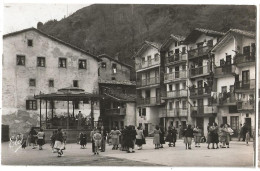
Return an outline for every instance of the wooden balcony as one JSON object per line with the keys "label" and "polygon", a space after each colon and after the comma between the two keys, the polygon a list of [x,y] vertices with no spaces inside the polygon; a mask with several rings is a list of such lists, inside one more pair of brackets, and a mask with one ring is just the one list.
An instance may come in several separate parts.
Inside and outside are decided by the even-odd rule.
{"label": "wooden balcony", "polygon": [[254,91],[255,89],[255,79],[250,79],[252,80],[242,81],[235,82],[235,92],[240,93],[238,92],[243,92]]}
{"label": "wooden balcony", "polygon": [[235,65],[222,65],[224,66],[215,67],[214,70],[214,76],[215,78],[219,78],[233,76],[235,73],[235,69],[236,69]]}
{"label": "wooden balcony", "polygon": [[217,106],[193,106],[195,107],[191,107],[191,117],[207,117],[214,116],[217,112]]}
{"label": "wooden balcony", "polygon": [[240,67],[244,66],[255,65],[255,59],[256,61],[255,53],[254,53],[250,52],[252,53],[242,54],[237,54],[234,58],[234,64]]}
{"label": "wooden balcony", "polygon": [[165,73],[164,76],[164,82],[166,83],[170,82],[179,81],[185,79],[187,79],[187,71],[185,70],[183,70],[181,71],[169,73]]}
{"label": "wooden balcony", "polygon": [[136,65],[136,71],[144,69],[147,69],[154,66],[159,66],[160,64],[160,57],[155,57],[157,58],[154,58],[150,60],[146,61],[142,61],[141,63],[137,64]]}
{"label": "wooden balcony", "polygon": [[147,79],[137,80],[137,82],[136,83],[138,88],[143,87],[160,84],[160,78],[158,77],[154,77]]}
{"label": "wooden balcony", "polygon": [[208,46],[203,46],[205,47],[196,48],[198,49],[193,49],[188,51],[188,58],[190,59],[203,56],[207,55],[209,51],[212,47]]}
{"label": "wooden balcony", "polygon": [[167,96],[163,98],[176,98],[187,97],[188,91],[187,93],[187,89],[183,89],[181,90],[171,91],[167,91],[166,95]]}
{"label": "wooden balcony", "polygon": [[210,96],[212,91],[212,87],[208,87],[210,86],[207,87],[193,88],[191,86],[190,91],[190,98],[198,98],[206,96]]}
{"label": "wooden balcony", "polygon": [[236,105],[236,101],[235,94],[233,93],[228,92],[226,93],[220,93],[217,101],[217,105],[220,106],[225,106]]}
{"label": "wooden balcony", "polygon": [[159,117],[167,117],[165,118],[170,117],[188,117],[188,112],[187,108],[175,108],[171,109],[166,109],[162,111],[163,112],[159,114]]}
{"label": "wooden balcony", "polygon": [[254,103],[256,102],[252,101],[238,101],[237,104],[237,110],[240,112],[253,112],[254,110]]}
{"label": "wooden balcony", "polygon": [[137,98],[137,105],[140,106],[151,106],[160,105],[161,103],[161,98],[159,97],[151,97],[149,98]]}
{"label": "wooden balcony", "polygon": [[170,56],[165,58],[165,66],[173,65],[178,64],[184,62],[188,61],[187,60],[187,56],[186,52],[185,54],[181,54],[182,53],[178,54],[174,54]]}
{"label": "wooden balcony", "polygon": [[104,110],[107,112],[105,114],[108,116],[125,116],[126,114],[126,108],[115,108],[113,109],[108,109]]}
{"label": "wooden balcony", "polygon": [[210,67],[207,65],[203,66],[201,66],[196,68],[192,68],[191,67],[190,72],[189,75],[190,73],[190,78],[193,78],[202,76],[209,75],[210,73]]}

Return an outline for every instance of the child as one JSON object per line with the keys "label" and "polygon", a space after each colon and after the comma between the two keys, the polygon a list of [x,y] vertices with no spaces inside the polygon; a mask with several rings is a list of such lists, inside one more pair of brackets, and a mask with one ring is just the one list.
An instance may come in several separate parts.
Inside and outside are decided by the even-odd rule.
{"label": "child", "polygon": [[247,147],[249,144],[248,143],[250,140],[250,136],[249,129],[246,133],[246,141]]}
{"label": "child", "polygon": [[102,137],[100,133],[100,131],[96,131],[93,136],[93,138],[95,145],[95,150],[94,154],[97,155],[95,154],[99,154],[99,148],[101,147],[101,143]]}

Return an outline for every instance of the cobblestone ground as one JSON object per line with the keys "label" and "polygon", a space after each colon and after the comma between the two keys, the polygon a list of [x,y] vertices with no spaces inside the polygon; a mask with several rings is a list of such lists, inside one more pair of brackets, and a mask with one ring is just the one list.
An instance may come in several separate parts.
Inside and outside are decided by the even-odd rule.
{"label": "cobblestone ground", "polygon": [[49,144],[44,145],[44,150],[32,149],[30,146],[25,149],[20,149],[15,152],[16,148],[10,148],[7,143],[2,143],[2,165],[70,165],[74,166],[78,165],[97,166],[170,166],[174,167],[185,166],[198,166],[202,167],[206,166],[243,167],[253,167],[254,161],[253,143],[251,142],[247,147],[244,142],[231,141],[230,148],[220,149],[207,149],[207,144],[201,144],[201,148],[195,148],[193,142],[192,150],[185,150],[185,148],[182,140],[178,140],[175,147],[168,147],[165,143],[164,148],[155,150],[152,143],[152,139],[148,138],[147,143],[143,148],[143,150],[135,150],[135,153],[128,153],[117,150],[112,150],[112,146],[107,145],[107,150],[99,155],[93,155],[91,151],[91,144],[87,144],[87,149],[80,149],[79,144],[67,144],[63,157],[58,158],[56,153],[52,153]]}

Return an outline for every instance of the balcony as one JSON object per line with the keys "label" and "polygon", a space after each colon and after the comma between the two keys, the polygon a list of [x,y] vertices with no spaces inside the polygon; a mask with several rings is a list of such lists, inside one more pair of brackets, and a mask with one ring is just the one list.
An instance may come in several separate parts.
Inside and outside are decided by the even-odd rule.
{"label": "balcony", "polygon": [[146,61],[142,61],[141,63],[137,64],[136,65],[136,70],[146,69],[151,67],[156,66],[158,65],[158,67],[160,63],[160,59],[161,58],[157,57],[155,58],[154,58],[150,60]]}
{"label": "balcony", "polygon": [[235,92],[243,92],[254,91],[255,87],[255,79],[250,80],[242,81],[235,82]]}
{"label": "balcony", "polygon": [[169,73],[165,73],[164,76],[164,81],[165,83],[168,82],[178,81],[182,79],[187,79],[187,71],[185,70],[183,70],[181,71]]}
{"label": "balcony", "polygon": [[186,52],[185,54],[181,54],[182,53],[178,54],[174,54],[170,56],[165,58],[165,64],[166,66],[176,64],[183,62],[186,62],[187,60],[187,56]]}
{"label": "balcony", "polygon": [[190,98],[195,98],[207,96],[210,96],[212,91],[212,87],[208,87],[210,86],[207,87],[193,88],[191,86],[190,91]]}
{"label": "balcony", "polygon": [[154,77],[152,78],[140,80],[137,80],[137,87],[143,87],[148,86],[155,85],[160,83],[160,81],[159,77]]}
{"label": "balcony", "polygon": [[206,46],[205,47],[201,47],[196,49],[191,49],[193,50],[188,51],[188,58],[190,59],[202,56],[207,55],[209,51],[212,47]]}
{"label": "balcony", "polygon": [[226,93],[220,93],[219,95],[218,102],[218,106],[225,106],[234,105],[236,104],[236,100],[235,95],[236,94],[228,92]]}
{"label": "balcony", "polygon": [[255,57],[255,53],[254,53],[250,52],[252,53],[242,54],[237,54],[234,58],[234,63],[238,66],[246,66],[254,64],[253,65],[255,64],[255,59],[256,61]]}
{"label": "balcony", "polygon": [[106,115],[111,116],[125,116],[126,114],[126,108],[116,108],[114,109],[106,109]]}
{"label": "balcony", "polygon": [[191,107],[191,117],[207,117],[214,116],[217,112],[217,106],[193,106],[195,107]]}
{"label": "balcony", "polygon": [[186,89],[182,89],[184,90],[170,91],[167,92],[167,97],[165,98],[174,98],[187,97],[187,93],[188,94]]}
{"label": "balcony", "polygon": [[159,117],[186,117],[188,116],[188,112],[187,108],[175,108],[171,109],[167,109],[163,110],[161,114],[160,113]]}
{"label": "balcony", "polygon": [[161,98],[159,97],[151,97],[149,98],[137,98],[137,105],[140,106],[149,106],[160,105],[161,101]]}
{"label": "balcony", "polygon": [[238,101],[237,104],[237,110],[241,112],[242,111],[249,112],[250,111],[254,111],[254,101],[253,100],[251,101]]}
{"label": "balcony", "polygon": [[236,69],[235,65],[225,65],[223,66],[215,67],[214,70],[214,77],[217,78],[225,77],[230,76],[235,74],[235,71]]}
{"label": "balcony", "polygon": [[210,73],[210,67],[207,65],[203,66],[202,66],[195,68],[191,68],[190,71],[190,78],[198,77],[200,76],[209,75]]}

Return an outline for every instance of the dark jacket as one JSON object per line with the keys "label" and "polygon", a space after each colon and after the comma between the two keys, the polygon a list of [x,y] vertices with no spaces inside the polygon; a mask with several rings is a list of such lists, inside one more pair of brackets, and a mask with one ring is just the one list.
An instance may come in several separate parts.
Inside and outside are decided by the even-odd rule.
{"label": "dark jacket", "polygon": [[187,128],[185,131],[185,137],[193,137],[193,135],[194,131],[191,129]]}
{"label": "dark jacket", "polygon": [[60,141],[63,142],[63,136],[62,132],[57,132],[56,136],[55,134],[55,139],[56,141]]}

